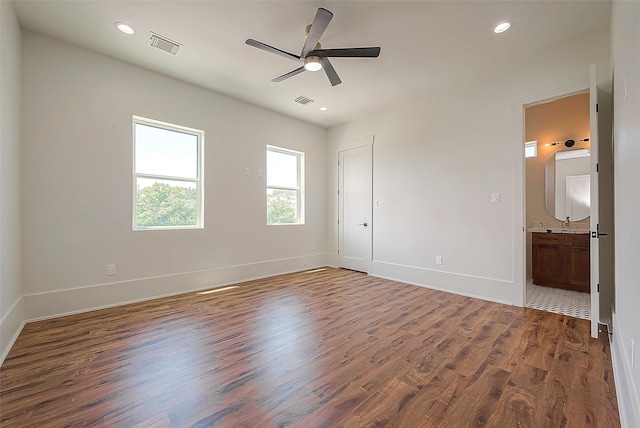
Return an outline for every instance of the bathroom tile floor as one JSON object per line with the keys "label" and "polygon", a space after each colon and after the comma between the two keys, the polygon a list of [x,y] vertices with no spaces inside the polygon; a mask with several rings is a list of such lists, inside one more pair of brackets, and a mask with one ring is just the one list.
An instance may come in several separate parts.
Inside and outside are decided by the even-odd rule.
{"label": "bathroom tile floor", "polygon": [[532,308],[589,320],[590,318],[590,294],[574,291],[559,289],[536,285],[530,282],[527,285],[526,307]]}

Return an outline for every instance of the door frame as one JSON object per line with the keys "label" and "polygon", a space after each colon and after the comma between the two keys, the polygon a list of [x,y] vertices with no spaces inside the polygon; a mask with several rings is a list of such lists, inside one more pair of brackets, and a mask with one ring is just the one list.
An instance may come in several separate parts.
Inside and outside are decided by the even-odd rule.
{"label": "door frame", "polygon": [[589,68],[590,82],[590,150],[591,154],[590,159],[591,164],[590,173],[591,177],[590,194],[591,200],[590,205],[591,209],[590,214],[590,278],[591,308],[590,312],[591,330],[591,338],[598,338],[600,318],[600,255],[599,228],[600,219],[599,176],[598,171],[600,139],[599,130],[598,103],[598,89],[596,71],[596,64],[591,64]]}
{"label": "door frame", "polygon": [[[521,202],[522,212],[516,214],[520,219],[522,232],[516,240],[521,241],[516,243],[516,248],[520,248],[520,254],[516,254],[515,272],[520,272],[520,284],[514,284],[514,305],[524,307],[526,307],[527,267],[527,256],[529,253],[527,245],[527,230],[526,181],[526,160],[524,154],[524,145],[526,128],[525,126],[526,108],[571,96],[591,92],[591,75],[589,85],[583,89],[527,103],[522,105],[522,113],[521,118],[522,122],[522,144],[518,151],[519,160],[521,163],[521,170],[516,170],[517,178],[522,184],[522,197]],[[592,281],[590,301],[591,311],[590,317],[592,337],[597,337],[597,327],[600,321],[599,309],[594,314],[594,308],[599,308],[599,293],[593,293],[594,287]],[[592,111],[590,113],[590,122],[594,120]],[[592,177],[594,173],[592,170],[590,174]],[[592,253],[590,250],[590,258]]]}
{"label": "door frame", "polygon": [[[371,157],[371,176],[369,176],[371,193],[370,197],[372,203],[374,190],[373,183],[373,153],[374,135],[370,135],[338,145],[335,152],[335,161],[337,166],[336,175],[338,189],[336,193],[337,221],[341,221],[341,208],[339,191],[341,190],[340,169],[339,163],[340,153],[345,151],[364,147],[368,147]],[[369,251],[370,257],[367,261],[366,273],[370,275],[372,268],[372,262],[374,258],[373,247],[373,227],[375,223],[373,208],[373,204],[371,204],[370,209],[371,224],[368,228],[370,247]],[[342,246],[343,239],[342,232],[342,227],[338,226],[338,254],[337,263],[340,268],[340,258],[339,251]]]}

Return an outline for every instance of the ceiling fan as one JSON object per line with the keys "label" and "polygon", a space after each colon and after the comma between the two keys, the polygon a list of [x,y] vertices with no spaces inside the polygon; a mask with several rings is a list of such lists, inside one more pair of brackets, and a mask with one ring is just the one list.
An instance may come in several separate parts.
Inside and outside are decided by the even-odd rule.
{"label": "ceiling fan", "polygon": [[323,68],[332,86],[340,85],[341,81],[330,61],[329,58],[333,57],[352,58],[374,58],[379,56],[380,51],[380,47],[336,48],[338,49],[322,49],[319,40],[325,31],[333,16],[332,12],[320,7],[317,11],[312,23],[306,27],[306,39],[300,55],[296,55],[265,44],[253,39],[247,39],[246,44],[283,57],[291,59],[301,64],[299,68],[271,80],[274,82],[279,82],[299,74],[305,71],[317,71]]}

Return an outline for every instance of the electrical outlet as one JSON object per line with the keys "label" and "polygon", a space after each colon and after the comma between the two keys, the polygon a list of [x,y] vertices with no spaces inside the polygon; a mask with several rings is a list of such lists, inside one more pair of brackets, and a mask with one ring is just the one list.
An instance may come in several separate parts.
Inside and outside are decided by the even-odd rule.
{"label": "electrical outlet", "polygon": [[443,263],[443,257],[441,256],[436,256],[436,264],[438,265],[442,265]]}
{"label": "electrical outlet", "polygon": [[312,243],[311,248],[312,251],[315,251],[316,249],[316,244],[314,243]]}
{"label": "electrical outlet", "polygon": [[109,275],[115,275],[116,273],[116,269],[115,264],[110,264],[106,266],[106,274]]}

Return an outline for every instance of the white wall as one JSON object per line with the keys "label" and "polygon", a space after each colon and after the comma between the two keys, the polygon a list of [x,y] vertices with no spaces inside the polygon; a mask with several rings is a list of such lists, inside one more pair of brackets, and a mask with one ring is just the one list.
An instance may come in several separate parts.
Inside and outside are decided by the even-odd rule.
{"label": "white wall", "polygon": [[[613,315],[613,328],[612,349],[621,418],[624,427],[640,427],[640,322],[638,318],[638,305],[640,301],[640,231],[638,227],[640,215],[640,197],[638,167],[640,163],[640,52],[640,2],[614,1],[612,11],[612,49],[614,84],[614,129],[615,237],[615,297]],[[632,340],[636,343],[636,360],[634,368],[631,360]]]}
{"label": "white wall", "polygon": [[24,323],[24,319],[21,282],[21,245],[20,174],[21,72],[21,37],[20,28],[10,2],[0,1],[0,181],[0,363],[3,361]]}
{"label": "white wall", "polygon": [[[23,99],[25,120],[23,130],[23,281],[26,318],[35,319],[201,288],[326,264],[325,255],[325,129],[311,125],[79,48],[26,32],[23,38]],[[132,114],[205,130],[205,230],[132,232]],[[259,177],[257,171],[265,168],[265,148],[269,144],[306,152],[306,226],[267,227],[265,177]],[[116,276],[106,276],[106,264],[116,264]],[[245,167],[250,169],[250,176],[244,176]]]}
{"label": "white wall", "polygon": [[[379,200],[379,207],[374,207],[373,228],[373,274],[495,301],[522,304],[522,283],[524,278],[523,105],[586,89],[589,83],[589,63],[597,63],[601,76],[610,77],[609,40],[607,31],[520,60],[508,69],[492,72],[477,81],[461,82],[455,87],[444,88],[372,117],[331,129],[329,133],[328,167],[329,189],[337,188],[335,166],[336,149],[340,144],[368,135],[374,135],[374,200]],[[333,253],[337,250],[336,197],[329,199],[328,220],[330,240],[328,247]],[[500,203],[490,203],[493,192],[500,193]],[[436,254],[445,257],[442,267],[435,264]],[[600,81],[605,86],[611,82]]]}

